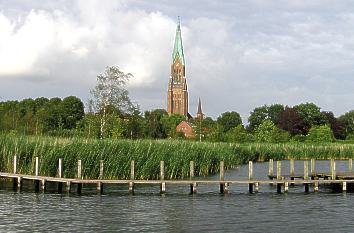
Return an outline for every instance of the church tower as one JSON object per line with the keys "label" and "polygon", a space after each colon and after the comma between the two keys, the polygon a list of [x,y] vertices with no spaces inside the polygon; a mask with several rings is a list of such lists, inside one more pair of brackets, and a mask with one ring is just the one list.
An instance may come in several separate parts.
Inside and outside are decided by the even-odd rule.
{"label": "church tower", "polygon": [[185,75],[185,62],[182,43],[181,31],[180,24],[179,20],[178,20],[173,51],[172,54],[171,75],[169,80],[168,89],[168,96],[167,111],[169,115],[176,113],[180,114],[189,118],[190,116],[188,112],[188,98],[187,83]]}
{"label": "church tower", "polygon": [[201,99],[199,97],[198,103],[198,107],[197,112],[196,119],[201,120],[205,119],[204,118],[204,115],[202,111]]}

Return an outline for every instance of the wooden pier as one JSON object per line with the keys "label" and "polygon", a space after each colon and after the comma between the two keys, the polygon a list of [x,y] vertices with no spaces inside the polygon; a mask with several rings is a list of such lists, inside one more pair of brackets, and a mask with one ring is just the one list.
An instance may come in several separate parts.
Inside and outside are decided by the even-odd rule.
{"label": "wooden pier", "polygon": [[330,185],[340,187],[343,192],[346,192],[348,185],[354,184],[354,174],[352,170],[352,159],[348,160],[348,171],[336,172],[336,164],[334,160],[331,160],[330,168],[330,172],[326,173],[317,173],[315,170],[315,160],[311,160],[310,174],[308,168],[308,160],[304,161],[304,174],[295,174],[294,160],[290,160],[290,173],[287,175],[282,174],[281,161],[276,161],[276,174],[273,174],[273,160],[269,160],[269,170],[268,179],[262,180],[254,179],[253,172],[253,162],[249,160],[248,169],[248,179],[240,180],[225,180],[225,170],[224,161],[220,161],[220,175],[219,180],[203,180],[195,179],[194,174],[194,162],[190,161],[190,175],[189,179],[181,180],[165,180],[165,166],[164,161],[160,161],[160,179],[156,180],[135,180],[135,162],[131,160],[131,166],[130,179],[126,180],[117,180],[103,179],[103,175],[104,161],[100,160],[100,170],[97,179],[82,179],[82,164],[80,159],[77,163],[77,174],[75,178],[67,178],[63,177],[62,162],[60,158],[58,162],[58,172],[57,177],[40,176],[39,167],[39,160],[36,156],[35,165],[35,171],[33,175],[17,174],[17,159],[15,155],[13,161],[13,169],[12,173],[0,172],[0,178],[12,180],[14,189],[19,191],[23,186],[23,181],[28,180],[33,182],[35,191],[45,191],[47,183],[56,183],[59,192],[63,192],[63,186],[68,193],[74,191],[81,194],[83,185],[91,184],[96,185],[98,193],[103,193],[104,185],[111,184],[115,184],[126,185],[129,193],[134,194],[134,189],[136,184],[149,185],[159,185],[161,194],[166,192],[168,186],[190,186],[190,194],[196,194],[198,185],[203,185],[218,186],[220,193],[224,194],[229,192],[230,185],[248,185],[248,193],[258,193],[261,185],[272,185],[276,186],[276,193],[289,192],[289,186],[300,185],[304,185],[304,192],[309,192],[311,186],[314,192],[319,192],[319,185]]}

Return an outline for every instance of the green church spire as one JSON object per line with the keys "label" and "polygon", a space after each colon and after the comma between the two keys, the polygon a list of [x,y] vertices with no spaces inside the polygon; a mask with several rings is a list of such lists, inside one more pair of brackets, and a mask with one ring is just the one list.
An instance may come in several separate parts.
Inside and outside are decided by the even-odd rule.
{"label": "green church spire", "polygon": [[177,57],[178,56],[182,64],[185,65],[184,55],[183,50],[182,39],[181,34],[180,21],[178,16],[178,22],[176,31],[174,47],[172,55],[173,62],[174,64],[175,60]]}

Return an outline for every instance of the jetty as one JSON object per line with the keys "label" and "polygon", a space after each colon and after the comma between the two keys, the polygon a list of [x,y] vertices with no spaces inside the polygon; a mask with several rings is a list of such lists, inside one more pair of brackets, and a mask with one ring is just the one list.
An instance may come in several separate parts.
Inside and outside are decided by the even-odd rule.
{"label": "jetty", "polygon": [[354,184],[354,173],[352,170],[352,159],[348,160],[348,171],[336,171],[336,164],[335,160],[331,159],[329,172],[316,172],[315,168],[316,160],[310,159],[310,171],[308,159],[303,161],[304,165],[303,174],[295,174],[295,161],[290,159],[290,169],[289,174],[283,174],[281,165],[282,161],[276,161],[276,172],[274,175],[274,161],[270,158],[269,165],[268,179],[254,179],[253,174],[253,161],[249,161],[248,166],[248,178],[237,180],[225,180],[225,170],[224,161],[220,161],[220,175],[218,180],[207,180],[195,179],[194,172],[194,162],[190,161],[189,179],[179,180],[169,180],[165,179],[165,166],[164,161],[160,161],[160,170],[159,179],[155,180],[138,180],[135,176],[135,162],[131,160],[130,173],[130,179],[103,179],[104,169],[104,160],[100,161],[100,169],[97,179],[83,179],[82,172],[82,162],[78,159],[77,166],[76,177],[72,178],[63,177],[63,160],[59,159],[57,169],[57,177],[43,176],[40,175],[39,157],[35,157],[35,165],[34,174],[19,174],[17,171],[17,156],[13,157],[13,172],[0,172],[0,178],[12,181],[14,190],[22,190],[24,180],[31,181],[36,191],[45,191],[48,183],[55,183],[59,192],[65,191],[69,193],[74,191],[81,194],[83,185],[96,185],[98,193],[102,194],[104,189],[104,185],[111,184],[122,185],[126,185],[129,193],[134,194],[134,189],[136,184],[149,185],[159,185],[161,194],[166,193],[167,186],[189,186],[190,194],[197,194],[198,185],[208,185],[218,187],[221,194],[227,194],[231,185],[247,185],[249,193],[258,193],[261,185],[272,185],[276,186],[276,192],[280,194],[289,192],[289,186],[298,185],[304,185],[304,192],[310,192],[310,186],[314,192],[318,192],[320,185],[329,185],[337,188],[340,187],[341,191],[346,192],[348,185]]}

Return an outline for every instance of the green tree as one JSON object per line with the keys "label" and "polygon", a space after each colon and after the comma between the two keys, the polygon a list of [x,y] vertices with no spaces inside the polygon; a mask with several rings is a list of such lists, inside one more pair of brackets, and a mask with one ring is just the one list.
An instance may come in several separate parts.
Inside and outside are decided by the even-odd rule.
{"label": "green tree", "polygon": [[226,112],[222,113],[222,115],[217,118],[217,123],[223,128],[224,132],[226,132],[230,130],[230,129],[239,125],[242,125],[242,121],[240,116],[239,113],[233,111],[231,112]]}
{"label": "green tree", "polygon": [[126,74],[117,67],[111,66],[113,67],[106,67],[104,73],[97,76],[97,83],[94,89],[91,90],[92,97],[89,101],[90,109],[96,112],[101,112],[100,117],[101,115],[100,136],[101,139],[105,137],[105,133],[107,126],[107,106],[113,106],[119,112],[124,113],[132,111],[132,103],[129,97],[128,92],[125,87],[129,79],[133,77],[133,75],[129,73]]}
{"label": "green tree", "polygon": [[323,125],[319,126],[313,126],[308,133],[306,141],[320,143],[329,142],[333,142],[334,138],[331,128],[327,125]]}
{"label": "green tree", "polygon": [[326,118],[322,113],[321,115],[321,109],[313,103],[304,103],[306,104],[301,104],[294,106],[294,108],[299,115],[304,121],[307,124],[311,126],[319,125],[323,125],[328,123],[327,119]]}
{"label": "green tree", "polygon": [[80,99],[74,96],[69,96],[64,98],[61,104],[62,106],[64,126],[67,129],[72,129],[76,127],[77,122],[81,120],[84,116],[84,105]]}
{"label": "green tree", "polygon": [[181,123],[184,119],[185,120],[187,119],[183,116],[179,114],[172,114],[170,115],[163,115],[161,118],[161,122],[162,126],[166,131],[167,136],[173,138],[177,137],[176,130],[177,125]]}
{"label": "green tree", "polygon": [[167,111],[163,109],[156,109],[152,111],[145,111],[145,118],[146,122],[145,133],[146,137],[151,138],[166,138],[167,136],[166,130],[161,122],[162,117],[168,115]]}
{"label": "green tree", "polygon": [[255,108],[251,113],[248,119],[249,124],[248,129],[251,131],[253,131],[261,124],[266,120],[271,120],[276,126],[279,122],[279,120],[281,115],[284,111],[284,106],[280,104],[274,104],[269,106],[265,105],[260,107]]}
{"label": "green tree", "polygon": [[354,110],[352,110],[348,112],[339,117],[338,119],[343,125],[344,123],[345,131],[346,135],[354,134]]}
{"label": "green tree", "polygon": [[225,137],[225,141],[230,142],[237,143],[241,143],[250,142],[254,141],[253,135],[247,132],[243,125],[239,125],[231,129],[226,133]]}
{"label": "green tree", "polygon": [[266,120],[257,127],[254,134],[256,142],[265,142],[269,143],[273,141],[272,139],[273,133],[276,127],[274,124],[271,120]]}

